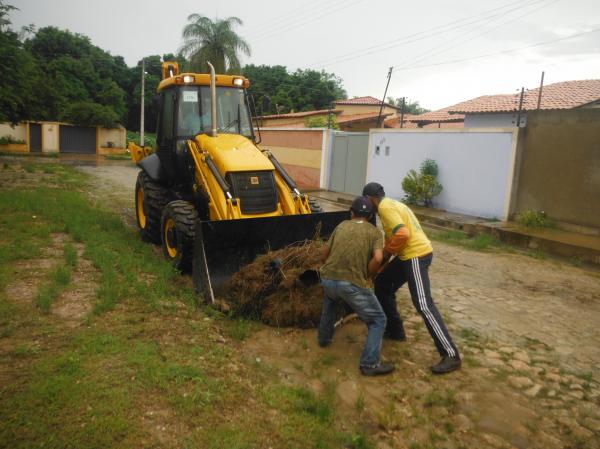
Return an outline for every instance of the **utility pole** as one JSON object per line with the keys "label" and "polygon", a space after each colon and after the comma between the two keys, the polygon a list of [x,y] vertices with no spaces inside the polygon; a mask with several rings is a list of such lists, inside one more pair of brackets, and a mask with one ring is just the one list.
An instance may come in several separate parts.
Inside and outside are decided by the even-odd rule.
{"label": "utility pole", "polygon": [[142,59],[142,69],[141,92],[141,101],[140,124],[140,145],[143,149],[144,145],[144,120],[145,98],[145,59]]}
{"label": "utility pole", "polygon": [[522,111],[524,95],[524,87],[522,87],[520,95],[518,111],[516,122],[516,126],[519,127],[520,127],[520,123]]}
{"label": "utility pole", "polygon": [[545,72],[543,71],[542,70],[540,86],[538,95],[537,108],[539,111],[541,104],[542,97],[542,93],[544,82],[544,76]]}
{"label": "utility pole", "polygon": [[389,69],[387,82],[386,85],[383,98],[381,102],[379,113],[377,121],[377,128],[381,127],[381,118],[383,107],[387,93],[393,69],[393,67],[390,67]]}
{"label": "utility pole", "polygon": [[400,127],[401,128],[403,128],[404,115],[405,111],[405,97],[402,98],[401,110]]}

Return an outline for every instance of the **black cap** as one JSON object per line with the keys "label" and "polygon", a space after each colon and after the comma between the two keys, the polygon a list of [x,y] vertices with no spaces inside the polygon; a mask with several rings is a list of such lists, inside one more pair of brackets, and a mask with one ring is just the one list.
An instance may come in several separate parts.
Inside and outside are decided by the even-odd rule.
{"label": "black cap", "polygon": [[374,182],[370,182],[364,186],[362,193],[362,195],[367,196],[371,196],[379,198],[385,196],[385,192],[383,187],[381,184]]}
{"label": "black cap", "polygon": [[370,216],[373,212],[373,206],[370,200],[364,196],[357,196],[354,200],[351,206],[351,210],[357,215],[361,216],[366,217]]}

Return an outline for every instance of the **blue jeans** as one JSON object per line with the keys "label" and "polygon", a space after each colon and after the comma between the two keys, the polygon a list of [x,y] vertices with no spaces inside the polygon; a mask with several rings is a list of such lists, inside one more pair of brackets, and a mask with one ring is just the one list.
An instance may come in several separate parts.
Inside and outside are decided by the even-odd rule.
{"label": "blue jeans", "polygon": [[359,287],[349,282],[325,279],[321,279],[321,283],[324,291],[324,298],[318,334],[318,341],[321,346],[326,346],[331,343],[334,334],[335,314],[335,301],[344,300],[368,327],[368,333],[364,349],[360,359],[360,366],[371,367],[376,366],[380,361],[380,356],[383,334],[385,330],[386,322],[385,314],[372,290]]}

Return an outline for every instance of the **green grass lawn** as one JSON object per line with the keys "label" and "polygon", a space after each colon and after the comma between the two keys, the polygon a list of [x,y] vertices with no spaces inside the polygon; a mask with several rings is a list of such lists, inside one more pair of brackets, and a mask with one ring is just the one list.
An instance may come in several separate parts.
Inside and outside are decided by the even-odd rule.
{"label": "green grass lawn", "polygon": [[[138,447],[167,448],[307,448],[372,447],[362,433],[342,432],[336,420],[336,401],[332,393],[318,396],[308,389],[282,384],[279,376],[237,350],[240,341],[262,326],[222,315],[197,304],[189,279],[175,272],[159,255],[153,246],[141,242],[135,230],[126,227],[115,212],[102,208],[87,196],[88,178],[77,170],[52,164],[31,164],[14,175],[18,179],[32,175],[41,178],[27,187],[0,190],[0,420],[0,448],[125,448]],[[68,327],[52,312],[54,303],[63,291],[73,287],[73,274],[82,258],[90,260],[99,277],[90,311],[77,327]],[[35,273],[39,280],[34,286],[25,267],[44,256],[55,234],[65,235],[66,242],[54,259],[54,267]],[[11,296],[6,287],[21,283],[35,289],[32,302]],[[84,245],[83,256],[78,256],[74,245]]]}

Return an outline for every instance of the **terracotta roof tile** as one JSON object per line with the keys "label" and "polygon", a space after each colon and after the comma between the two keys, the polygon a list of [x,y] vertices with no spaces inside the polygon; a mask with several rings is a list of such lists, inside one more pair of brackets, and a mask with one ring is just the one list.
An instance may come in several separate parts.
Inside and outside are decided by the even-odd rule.
{"label": "terracotta roof tile", "polygon": [[427,124],[428,123],[451,122],[464,122],[464,115],[460,114],[450,114],[449,111],[454,108],[454,105],[449,107],[443,108],[435,111],[431,111],[423,114],[411,116],[410,121],[417,123]]}
{"label": "terracotta roof tile", "polygon": [[[395,116],[384,121],[385,127],[392,128],[400,128],[400,116]],[[410,120],[413,118],[418,116],[409,114],[404,114],[404,119],[403,128],[415,128],[418,126]]]}
{"label": "terracotta roof tile", "polygon": [[[334,104],[339,105],[381,105],[382,101],[374,97],[370,96],[363,96],[365,97],[360,97],[349,99],[334,101]],[[391,108],[400,109],[395,106],[388,103],[384,103],[384,106],[393,107]]]}
{"label": "terracotta roof tile", "polygon": [[[345,124],[363,121],[375,119],[379,116],[379,112],[371,112],[373,113],[357,114],[349,115],[337,117],[338,124]],[[382,117],[384,118],[393,114],[391,113],[382,113]]]}
{"label": "terracotta roof tile", "polygon": [[283,123],[285,124],[277,123],[272,123],[266,122],[261,125],[261,128],[306,128],[305,121],[300,121],[302,122]]}
{"label": "terracotta roof tile", "polygon": [[[259,118],[263,120],[277,119],[292,118],[300,118],[317,115],[324,115],[329,113],[328,108],[323,110],[318,110],[298,112],[292,113],[261,116]],[[330,111],[334,114],[339,114],[343,111],[333,109]]]}
{"label": "terracotta roof tile", "polygon": [[464,123],[465,122],[462,121],[458,122],[440,122],[424,124],[422,128],[427,129],[435,129],[439,128],[443,129],[448,128],[464,128]]}
{"label": "terracotta roof tile", "polygon": [[[557,109],[573,109],[600,100],[600,79],[592,80],[566,81],[547,85],[543,87],[540,109],[550,110]],[[518,110],[520,92],[515,94],[491,95],[479,97],[455,105],[447,109],[451,113],[489,113],[510,112]],[[523,110],[536,110],[537,106],[539,87],[527,91],[524,97]]]}

